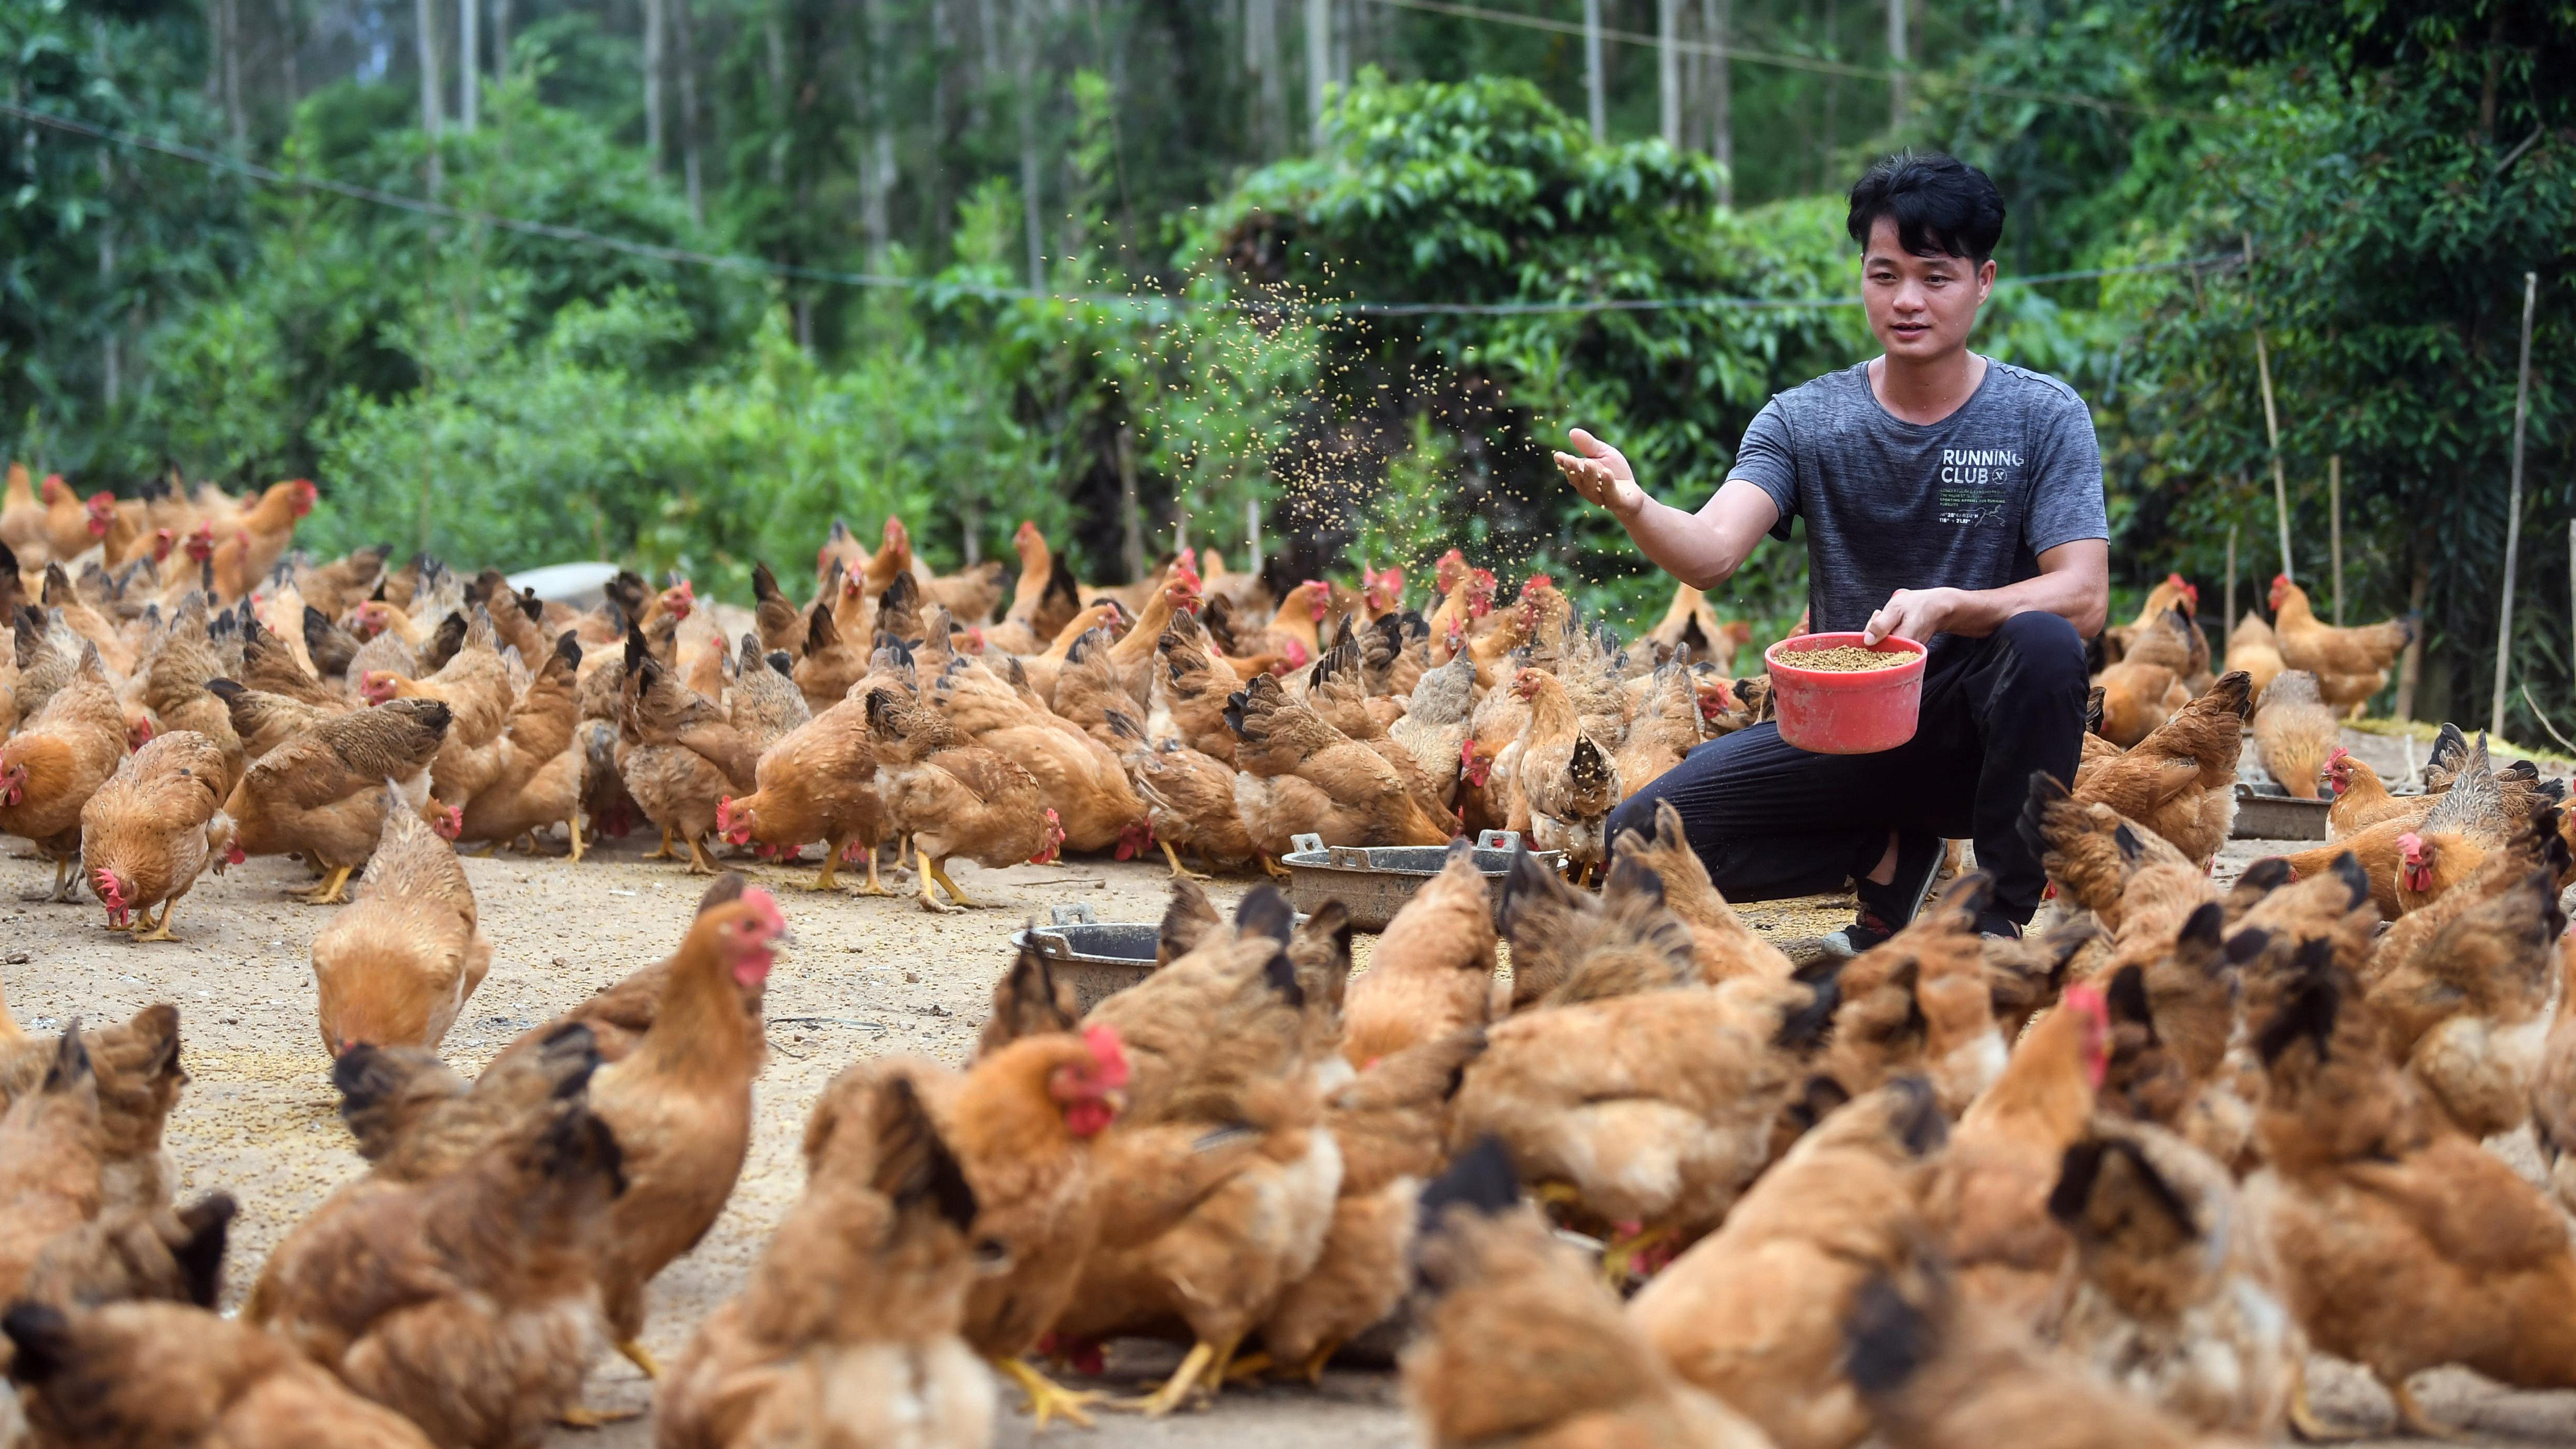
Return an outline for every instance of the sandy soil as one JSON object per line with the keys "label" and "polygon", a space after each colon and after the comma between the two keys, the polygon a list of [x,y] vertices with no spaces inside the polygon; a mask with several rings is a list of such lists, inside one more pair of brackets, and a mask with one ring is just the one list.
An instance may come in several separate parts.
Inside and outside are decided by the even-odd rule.
{"label": "sandy soil", "polygon": [[[182,1006],[191,1085],[169,1127],[182,1196],[226,1188],[244,1205],[234,1230],[227,1301],[237,1300],[282,1232],[361,1168],[341,1125],[314,1016],[308,945],[329,912],[284,899],[304,878],[292,861],[259,860],[205,883],[178,908],[180,943],[140,946],[105,931],[99,909],[20,904],[17,897],[51,883],[51,868],[10,853],[0,870],[0,974],[10,1007],[29,1030],[55,1030],[70,1017],[119,1018],[157,1000]],[[646,1343],[667,1361],[681,1350],[694,1323],[733,1290],[802,1183],[796,1147],[807,1105],[835,1071],[862,1056],[907,1051],[960,1062],[973,1044],[1013,930],[1057,904],[1088,901],[1103,921],[1158,919],[1167,894],[1162,868],[1081,861],[1062,868],[956,869],[961,884],[997,908],[934,918],[907,901],[812,895],[790,888],[809,873],[749,865],[745,873],[779,890],[796,937],[769,986],[771,1060],[760,1084],[757,1135],[738,1191],[708,1239],[656,1282]],[[445,1045],[452,1062],[471,1072],[517,1032],[670,950],[705,883],[667,864],[643,862],[632,840],[571,868],[558,856],[467,860],[495,955],[493,969]],[[1364,1449],[1410,1443],[1391,1372],[1336,1369],[1319,1390],[1276,1388],[1228,1394],[1218,1410],[1155,1425],[1115,1416],[1084,1443]],[[2514,1394],[2448,1371],[2422,1381],[2427,1408],[2483,1438],[2576,1440],[2576,1394]],[[2357,1430],[2389,1423],[2386,1398],[2357,1370],[2321,1361],[2314,1379],[2320,1410]],[[646,1409],[650,1385],[613,1357],[593,1374],[591,1400],[602,1408]],[[1759,927],[1786,936],[1810,935],[1842,918],[1817,900],[1749,910]],[[1112,1355],[1112,1378],[1141,1382],[1175,1357],[1159,1345],[1132,1344]],[[593,1433],[562,1432],[553,1443],[633,1449],[651,1442],[648,1420]],[[1028,1424],[1011,1406],[1001,1415],[1000,1445],[1027,1444]],[[1228,904],[1251,883],[1237,879],[1212,888]],[[2271,852],[2239,841],[2230,865]],[[2513,1155],[2535,1167],[2527,1139]]]}

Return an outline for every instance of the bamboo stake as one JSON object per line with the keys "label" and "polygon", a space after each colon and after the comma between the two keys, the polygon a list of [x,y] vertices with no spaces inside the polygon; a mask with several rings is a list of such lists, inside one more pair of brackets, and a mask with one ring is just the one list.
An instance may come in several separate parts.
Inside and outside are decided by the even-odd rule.
{"label": "bamboo stake", "polygon": [[2340,455],[2336,454],[2329,457],[2330,534],[2333,617],[2336,627],[2344,624],[2343,554],[2341,542]]}
{"label": "bamboo stake", "polygon": [[[2223,630],[2231,636],[2236,624],[2236,601],[2238,526],[2231,523],[2227,535],[2223,614]],[[2576,536],[2576,523],[2571,523],[2571,534]]]}
{"label": "bamboo stake", "polygon": [[[2291,556],[2290,531],[2286,498],[2286,485],[2278,434],[2277,414],[2268,366],[2268,350],[2263,332],[2258,324],[2254,331],[2261,399],[2263,405],[2274,486],[2282,576],[2296,583]],[[2254,259],[2254,250],[2249,233],[2243,239],[2245,262],[2250,272]]]}
{"label": "bamboo stake", "polygon": [[2526,294],[2522,310],[2519,367],[2514,422],[2509,495],[2508,530],[2504,560],[2497,652],[2489,734],[2502,737],[2507,676],[2510,663],[2510,642],[2518,548],[2533,321],[2536,302],[2537,272],[2526,272]]}

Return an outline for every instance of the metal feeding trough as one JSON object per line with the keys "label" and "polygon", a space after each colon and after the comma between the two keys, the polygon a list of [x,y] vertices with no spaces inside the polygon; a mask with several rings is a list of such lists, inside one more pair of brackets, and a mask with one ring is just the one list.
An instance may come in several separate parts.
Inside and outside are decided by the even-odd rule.
{"label": "metal feeding trough", "polygon": [[1088,902],[1052,906],[1049,926],[1026,929],[1012,935],[1013,947],[1032,949],[1047,960],[1056,978],[1074,985],[1078,1011],[1088,1012],[1097,1002],[1143,979],[1153,971],[1159,946],[1159,923],[1100,923]]}
{"label": "metal feeding trough", "polygon": [[2235,839],[2327,840],[2329,802],[2262,793],[2241,782],[2236,787],[2237,809],[2231,833]]}
{"label": "metal feeding trough", "polygon": [[[1444,870],[1449,849],[1443,846],[1362,847],[1325,845],[1319,835],[1302,834],[1292,837],[1293,851],[1280,858],[1291,874],[1290,893],[1298,911],[1310,913],[1335,900],[1348,910],[1354,930],[1381,931],[1424,882]],[[1520,838],[1516,831],[1483,831],[1472,853],[1475,865],[1486,878],[1489,894],[1497,903]],[[1539,860],[1553,869],[1562,866],[1563,852],[1535,852]]]}

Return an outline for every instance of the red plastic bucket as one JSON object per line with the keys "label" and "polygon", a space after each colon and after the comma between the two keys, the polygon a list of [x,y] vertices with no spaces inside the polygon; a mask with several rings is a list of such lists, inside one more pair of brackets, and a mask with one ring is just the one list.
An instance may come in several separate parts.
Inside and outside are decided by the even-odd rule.
{"label": "red plastic bucket", "polygon": [[[1882,752],[1907,742],[1916,732],[1927,649],[1917,642],[1891,637],[1869,647],[1857,631],[1801,635],[1775,643],[1765,650],[1780,736],[1791,746],[1814,753],[1849,755]],[[1839,672],[1799,668],[1794,662],[1798,654],[1842,646],[1868,647],[1878,653],[1907,656],[1904,663],[1880,670]]]}

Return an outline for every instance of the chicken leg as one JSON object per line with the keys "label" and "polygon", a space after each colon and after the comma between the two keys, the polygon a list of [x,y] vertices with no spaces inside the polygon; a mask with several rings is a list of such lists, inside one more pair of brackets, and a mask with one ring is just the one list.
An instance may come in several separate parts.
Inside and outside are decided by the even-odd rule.
{"label": "chicken leg", "polygon": [[67,892],[71,889],[67,884],[72,878],[71,866],[68,858],[56,860],[57,874],[54,884],[50,890],[32,894],[22,895],[21,900],[33,903],[76,903],[76,895]]}
{"label": "chicken leg", "polygon": [[1142,1400],[1124,1402],[1119,1406],[1135,1409],[1150,1418],[1164,1417],[1186,1404],[1203,1388],[1210,1398],[1214,1397],[1226,1380],[1239,1337],[1220,1346],[1203,1341],[1196,1342],[1175,1372],[1150,1396]]}
{"label": "chicken leg", "polygon": [[1275,859],[1264,854],[1258,857],[1263,870],[1272,878],[1283,881],[1293,880],[1293,872]]}
{"label": "chicken leg", "polygon": [[662,1370],[656,1358],[640,1340],[628,1339],[616,1344],[618,1352],[641,1371],[647,1379],[658,1380],[662,1375]]}
{"label": "chicken leg", "polygon": [[[131,938],[138,943],[164,941],[175,941],[179,939],[171,931],[169,922],[176,900],[175,896],[165,900],[158,920],[152,923],[147,931],[140,931]],[[141,926],[142,922],[138,921],[136,925]]]}
{"label": "chicken leg", "polygon": [[1186,870],[1169,841],[1157,839],[1157,843],[1166,857],[1171,867],[1172,877],[1176,879],[1185,877],[1196,880],[1211,880],[1212,875]]}
{"label": "chicken leg", "polygon": [[[919,888],[918,898],[924,909],[939,913],[959,913],[964,907],[960,904],[948,904],[938,901],[934,894],[934,882],[942,878],[925,851],[920,851],[916,841]],[[951,895],[955,894],[954,888],[950,887]]]}
{"label": "chicken leg", "polygon": [[693,875],[713,875],[719,873],[713,859],[706,853],[697,837],[688,838],[689,858],[687,873]]}
{"label": "chicken leg", "polygon": [[2401,1434],[2441,1441],[2456,1441],[2467,1437],[2462,1430],[2431,1418],[2413,1396],[2408,1386],[2402,1380],[2384,1383],[2396,1413],[2396,1426]]}
{"label": "chicken leg", "polygon": [[354,872],[354,867],[344,866],[329,867],[324,883],[313,892],[297,896],[297,899],[308,905],[325,905],[345,903],[347,899],[345,887]]}
{"label": "chicken leg", "polygon": [[1052,1418],[1060,1416],[1079,1427],[1092,1428],[1094,1423],[1088,1411],[1089,1406],[1107,1401],[1107,1395],[1094,1391],[1069,1389],[1052,1381],[1021,1358],[1015,1356],[993,1360],[995,1367],[1024,1391],[1028,1398],[1033,1431],[1044,1428]]}
{"label": "chicken leg", "polygon": [[578,811],[566,822],[569,845],[568,863],[579,863],[584,854],[583,823]]}
{"label": "chicken leg", "polygon": [[815,892],[824,892],[836,889],[836,875],[847,841],[847,836],[831,836],[826,839],[826,851],[818,876],[811,882],[805,884],[804,889]]}
{"label": "chicken leg", "polygon": [[880,878],[876,846],[872,843],[865,848],[866,883],[856,890],[856,894],[863,896],[892,897],[895,893],[883,884]]}
{"label": "chicken leg", "polygon": [[945,871],[943,861],[930,861],[929,866],[931,873],[957,906],[969,909],[981,909],[985,903],[969,898]]}
{"label": "chicken leg", "polygon": [[669,860],[678,858],[674,846],[674,831],[670,826],[666,825],[661,828],[661,843],[657,849],[642,858],[649,860]]}

